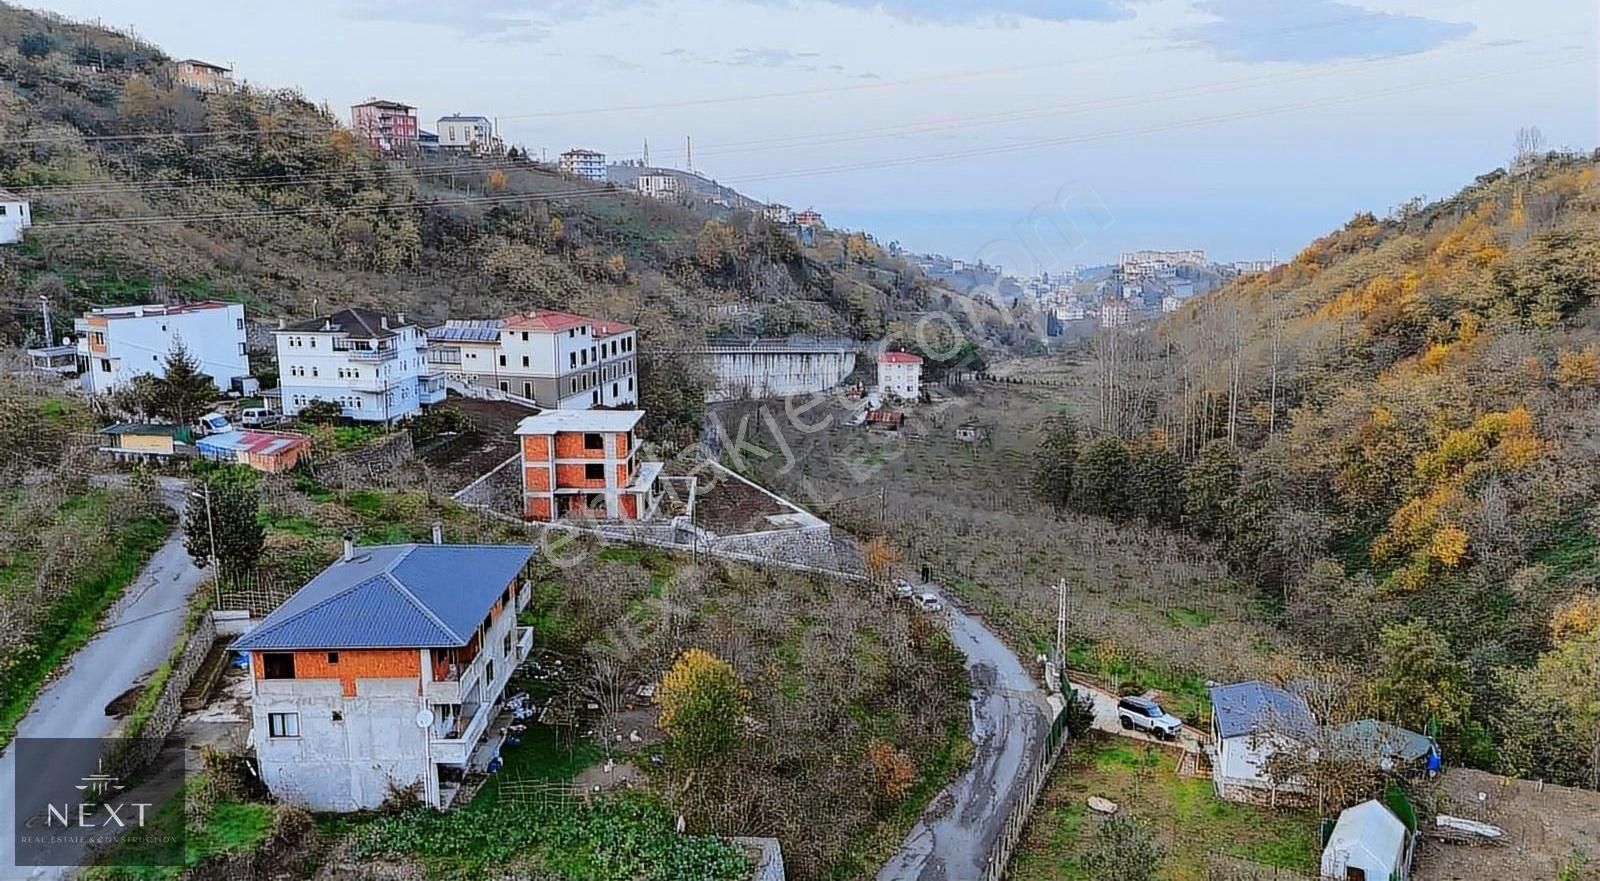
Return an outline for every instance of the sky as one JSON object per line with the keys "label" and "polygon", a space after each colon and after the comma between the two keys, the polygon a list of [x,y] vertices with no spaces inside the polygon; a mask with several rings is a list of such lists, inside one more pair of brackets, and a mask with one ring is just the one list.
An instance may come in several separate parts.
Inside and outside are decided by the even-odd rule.
{"label": "sky", "polygon": [[613,160],[638,159],[648,139],[652,164],[685,168],[691,137],[694,169],[760,199],[820,210],[831,225],[862,229],[910,249],[998,263],[1021,275],[1106,262],[1133,248],[1203,248],[1218,260],[1285,258],[1361,210],[1382,214],[1413,196],[1443,197],[1510,159],[1517,129],[1537,125],[1549,146],[1593,149],[1600,141],[1600,5],[1593,0],[905,0],[286,0],[229,4],[209,0],[49,0],[47,9],[132,30],[174,55],[233,64],[239,77],[262,87],[296,86],[347,118],[349,105],[375,95],[417,105],[425,129],[441,115],[457,112],[495,117],[505,140],[551,156],[574,145],[605,151]]}

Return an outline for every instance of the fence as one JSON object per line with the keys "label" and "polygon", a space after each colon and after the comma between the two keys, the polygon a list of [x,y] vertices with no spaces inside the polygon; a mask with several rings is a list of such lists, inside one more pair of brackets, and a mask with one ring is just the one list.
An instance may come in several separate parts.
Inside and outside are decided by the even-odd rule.
{"label": "fence", "polygon": [[1035,757],[1020,798],[1013,804],[991,851],[982,881],[1001,881],[1020,840],[1031,813],[1069,739],[1066,728],[1066,713],[1060,712],[1053,719],[1043,750]]}

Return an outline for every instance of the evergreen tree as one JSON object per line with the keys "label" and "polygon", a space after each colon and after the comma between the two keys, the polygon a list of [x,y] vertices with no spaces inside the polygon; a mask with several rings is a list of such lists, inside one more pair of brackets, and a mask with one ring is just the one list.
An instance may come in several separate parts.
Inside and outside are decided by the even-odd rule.
{"label": "evergreen tree", "polygon": [[1237,452],[1225,442],[1218,440],[1206,445],[1195,460],[1186,469],[1182,483],[1183,497],[1183,521],[1187,528],[1201,539],[1212,540],[1227,536],[1228,520],[1233,499],[1238,492],[1241,468]]}
{"label": "evergreen tree", "polygon": [[1101,438],[1085,447],[1079,457],[1074,474],[1074,507],[1081,512],[1120,520],[1129,516],[1128,497],[1129,452],[1121,440],[1113,438]]}
{"label": "evergreen tree", "polygon": [[202,498],[189,498],[184,518],[185,548],[197,564],[204,565],[212,553],[214,540],[219,572],[214,573],[225,581],[232,581],[254,568],[264,548],[264,530],[258,519],[259,497],[252,476],[245,472],[226,470],[209,476],[196,488]]}
{"label": "evergreen tree", "polygon": [[1152,443],[1144,443],[1132,449],[1128,485],[1129,513],[1154,525],[1175,528],[1181,525],[1183,506],[1183,467],[1177,456],[1165,448]]}
{"label": "evergreen tree", "polygon": [[1044,435],[1036,452],[1034,482],[1035,491],[1041,499],[1059,510],[1068,506],[1072,500],[1073,474],[1078,455],[1078,433],[1076,424],[1070,417],[1058,416],[1045,421]]}
{"label": "evergreen tree", "polygon": [[153,387],[154,398],[151,404],[154,413],[180,425],[192,424],[205,414],[217,398],[217,389],[210,376],[202,372],[198,361],[191,356],[180,339],[175,341],[166,359],[164,376],[157,380]]}

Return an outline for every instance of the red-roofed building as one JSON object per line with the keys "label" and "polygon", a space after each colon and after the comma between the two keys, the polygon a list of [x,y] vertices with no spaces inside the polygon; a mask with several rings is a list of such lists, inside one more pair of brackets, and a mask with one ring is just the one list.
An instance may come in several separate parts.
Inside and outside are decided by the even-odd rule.
{"label": "red-roofed building", "polygon": [[486,321],[450,321],[429,331],[428,362],[466,385],[478,385],[531,401],[547,409],[580,410],[595,407],[631,407],[637,405],[636,330],[632,325],[555,310],[540,309]]}
{"label": "red-roofed building", "polygon": [[240,464],[268,473],[279,473],[291,470],[310,449],[310,441],[307,436],[293,433],[253,430],[236,430],[208,436],[200,439],[195,446],[202,457],[218,461]]}
{"label": "red-roofed building", "polygon": [[886,352],[877,358],[879,379],[877,391],[881,394],[909,400],[914,400],[920,397],[920,387],[923,358],[912,354],[903,352]]}
{"label": "red-roofed building", "polygon": [[351,127],[359,135],[365,138],[374,148],[386,153],[411,153],[416,151],[419,141],[419,126],[415,107],[398,102],[373,98],[351,107]]}

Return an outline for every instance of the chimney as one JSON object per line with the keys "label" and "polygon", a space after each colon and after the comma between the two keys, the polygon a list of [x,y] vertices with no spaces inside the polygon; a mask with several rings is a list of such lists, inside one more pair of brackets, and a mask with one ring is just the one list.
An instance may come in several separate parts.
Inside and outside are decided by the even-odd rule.
{"label": "chimney", "polygon": [[388,315],[380,316],[380,325],[381,329],[385,330],[389,330]]}
{"label": "chimney", "polygon": [[432,524],[432,540],[434,545],[442,545],[442,523],[436,519]]}
{"label": "chimney", "polygon": [[343,534],[343,548],[342,559],[347,562],[353,560],[354,556],[354,536],[352,531],[348,530]]}
{"label": "chimney", "polygon": [[283,316],[278,319],[278,329],[282,330],[286,328],[286,320]]}
{"label": "chimney", "polygon": [[402,326],[406,324],[404,312],[397,312],[396,315],[397,325]]}

